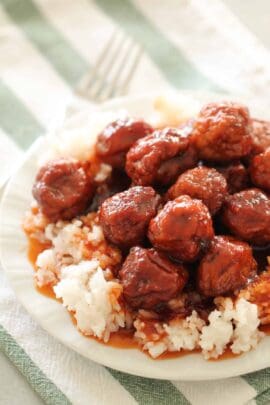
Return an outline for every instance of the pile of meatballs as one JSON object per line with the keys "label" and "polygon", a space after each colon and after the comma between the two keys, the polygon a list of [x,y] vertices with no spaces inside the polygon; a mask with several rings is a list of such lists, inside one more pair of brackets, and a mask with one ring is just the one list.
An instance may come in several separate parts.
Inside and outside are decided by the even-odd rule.
{"label": "pile of meatballs", "polygon": [[258,251],[266,260],[268,246],[270,242],[270,133],[270,122],[250,118],[248,109],[242,105],[226,102],[206,104],[196,117],[178,127],[155,129],[144,121],[128,118],[117,120],[109,125],[97,136],[95,161],[112,165],[112,173],[102,184],[96,183],[92,170],[93,162],[80,162],[73,159],[60,159],[48,162],[38,173],[33,189],[33,195],[44,215],[51,221],[66,220],[96,210],[106,241],[122,250],[123,261],[120,267],[114,270],[123,287],[124,300],[130,308],[157,311],[192,285],[193,289],[208,300],[221,295],[233,295],[256,277],[259,268]]}

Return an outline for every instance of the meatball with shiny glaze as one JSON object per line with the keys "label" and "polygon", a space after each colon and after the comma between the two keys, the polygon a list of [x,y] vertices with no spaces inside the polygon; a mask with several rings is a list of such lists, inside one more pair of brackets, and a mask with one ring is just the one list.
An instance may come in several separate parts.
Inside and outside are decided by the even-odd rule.
{"label": "meatball with shiny glaze", "polygon": [[51,221],[55,221],[59,219],[68,220],[82,213],[86,208],[92,197],[94,189],[90,178],[82,164],[76,160],[66,159],[57,159],[59,160],[50,161],[39,170],[32,191],[34,197],[38,203],[44,215],[48,217]]}
{"label": "meatball with shiny glaze", "polygon": [[101,225],[106,239],[119,247],[126,248],[143,242],[145,238],[148,225],[150,221],[156,214],[160,201],[160,196],[150,187],[146,187],[136,186],[115,195],[105,200],[101,206],[99,216]]}
{"label": "meatball with shiny glaze", "polygon": [[270,200],[265,193],[258,189],[254,188],[252,189],[248,189],[230,196],[225,201],[223,213],[223,222],[234,235],[242,239],[250,242],[256,245],[267,245],[270,241]]}
{"label": "meatball with shiny glaze", "polygon": [[119,276],[123,286],[123,292],[126,302],[133,308],[155,309],[155,307],[172,299],[182,290],[186,283],[188,277],[188,273],[182,265],[173,263],[163,254],[153,249],[146,249],[139,247],[132,248],[119,273]]}
{"label": "meatball with shiny glaze", "polygon": [[197,283],[199,291],[206,296],[213,297],[234,292],[234,291],[243,287],[256,275],[257,268],[257,264],[252,255],[252,250],[248,244],[237,240],[231,237],[220,236],[216,236],[211,243],[209,250],[203,258],[199,266],[197,276]]}
{"label": "meatball with shiny glaze", "polygon": [[227,166],[222,166],[216,167],[216,170],[222,174],[225,178],[227,182],[228,190],[229,194],[233,194],[248,188],[249,182],[249,175],[247,170],[244,165],[240,162],[233,162],[233,163]]}
{"label": "meatball with shiny glaze", "polygon": [[188,196],[181,196],[173,200],[168,202],[155,218],[152,219],[149,225],[148,236],[153,246],[168,253],[172,257],[176,259],[188,262],[196,261],[201,254],[207,250],[210,242],[214,236],[214,232],[211,217],[207,208],[200,200],[192,199]]}
{"label": "meatball with shiny glaze", "polygon": [[253,119],[252,122],[251,129],[251,133],[253,144],[251,155],[253,155],[258,154],[263,152],[268,148],[270,147],[270,122],[257,119]]}
{"label": "meatball with shiny glaze", "polygon": [[250,153],[252,146],[252,139],[250,133],[250,121],[249,112],[247,108],[241,105],[233,103],[212,103],[207,105],[201,110],[197,119],[194,124],[194,129],[192,137],[193,142],[198,151],[200,158],[210,161],[219,162],[226,162],[244,157]]}
{"label": "meatball with shiny glaze", "polygon": [[190,197],[200,199],[208,208],[211,214],[214,215],[221,207],[227,194],[227,184],[225,178],[218,172],[215,169],[206,167],[196,167],[198,168],[191,169],[180,175],[176,183],[168,190],[168,196],[170,199],[174,199],[181,195],[189,195]]}
{"label": "meatball with shiny glaze", "polygon": [[181,173],[189,168],[194,166],[197,162],[197,153],[190,143],[190,139],[184,128],[180,129],[174,128],[167,128],[165,129],[156,131],[146,137],[138,140],[128,152],[126,162],[126,171],[132,180],[134,184],[143,185],[150,185],[157,184],[162,185],[171,184],[177,177]]}
{"label": "meatball with shiny glaze", "polygon": [[124,119],[119,119],[109,124],[98,136],[96,146],[96,152],[98,157],[103,161],[117,168],[124,168],[125,162],[126,154],[130,148],[138,139],[146,136],[153,132],[153,128],[148,124],[142,120],[137,120],[130,118],[126,118]]}
{"label": "meatball with shiny glaze", "polygon": [[259,187],[264,189],[269,192],[270,190],[270,148],[267,149],[267,150],[262,153],[257,155],[252,159],[250,167],[250,174],[253,184]]}

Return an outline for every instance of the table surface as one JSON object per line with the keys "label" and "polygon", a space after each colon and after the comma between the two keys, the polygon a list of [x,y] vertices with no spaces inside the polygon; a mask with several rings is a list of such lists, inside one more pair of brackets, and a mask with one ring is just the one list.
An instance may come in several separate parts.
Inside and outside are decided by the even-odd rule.
{"label": "table surface", "polygon": [[[1,377],[0,382],[0,393],[1,391],[0,405],[19,405],[23,404],[32,405],[38,405],[44,403],[33,391],[25,379],[20,373],[9,361],[4,355],[0,353],[0,373]],[[259,0],[260,7],[258,7],[258,2],[254,2],[254,0],[223,0],[224,2],[230,9],[240,20],[266,47],[270,49],[270,29],[269,25],[270,17],[270,0]],[[14,396],[14,387],[16,387],[16,396]],[[11,380],[13,384],[9,384]]]}

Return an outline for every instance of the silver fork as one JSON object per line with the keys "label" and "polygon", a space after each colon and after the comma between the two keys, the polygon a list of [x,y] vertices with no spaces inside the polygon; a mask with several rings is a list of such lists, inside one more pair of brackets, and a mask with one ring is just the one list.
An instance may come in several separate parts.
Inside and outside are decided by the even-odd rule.
{"label": "silver fork", "polygon": [[[141,47],[129,38],[125,37],[119,32],[114,32],[103,49],[95,65],[83,78],[75,90],[75,94],[94,103],[100,103],[112,97],[120,96],[126,94],[130,82],[136,70],[143,52]],[[0,200],[1,198],[1,194],[10,176],[8,175],[6,180],[4,180],[0,186]],[[73,110],[74,106],[67,107],[66,114],[69,114]]]}
{"label": "silver fork", "polygon": [[123,35],[122,33],[115,31],[103,49],[94,67],[84,76],[75,90],[75,93],[84,98],[93,102],[98,103],[102,102],[110,98],[126,94],[129,84],[136,70],[143,52],[142,53],[142,48],[131,39]]}

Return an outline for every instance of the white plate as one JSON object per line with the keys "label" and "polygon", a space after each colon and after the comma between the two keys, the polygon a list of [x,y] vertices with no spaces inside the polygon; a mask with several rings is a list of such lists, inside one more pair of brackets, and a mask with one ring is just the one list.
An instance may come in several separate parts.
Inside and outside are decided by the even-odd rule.
{"label": "white plate", "polygon": [[5,183],[11,175],[15,172],[19,162],[22,157],[23,153],[8,136],[2,133],[0,128],[0,159],[1,163],[0,178],[0,192]]}
{"label": "white plate", "polygon": [[[152,360],[137,349],[119,349],[101,344],[91,339],[83,337],[73,325],[67,312],[59,303],[44,296],[37,292],[33,283],[33,270],[27,258],[27,242],[21,226],[23,215],[30,205],[32,184],[37,170],[36,165],[36,158],[42,151],[44,140],[40,138],[30,149],[19,169],[9,182],[2,201],[0,215],[0,227],[1,257],[3,266],[19,300],[42,327],[61,342],[82,355],[98,363],[129,373],[146,377],[175,380],[202,380],[224,378],[244,374],[270,366],[270,337],[264,338],[257,349],[239,357],[213,362],[204,360],[200,354],[194,354],[167,360]],[[152,111],[153,96],[140,96],[142,97],[125,98],[111,101],[105,104],[101,109],[114,110],[124,107],[132,114],[147,115]],[[224,98],[223,96],[195,93],[195,97],[204,102]],[[255,113],[263,118],[263,113],[257,109]]]}

